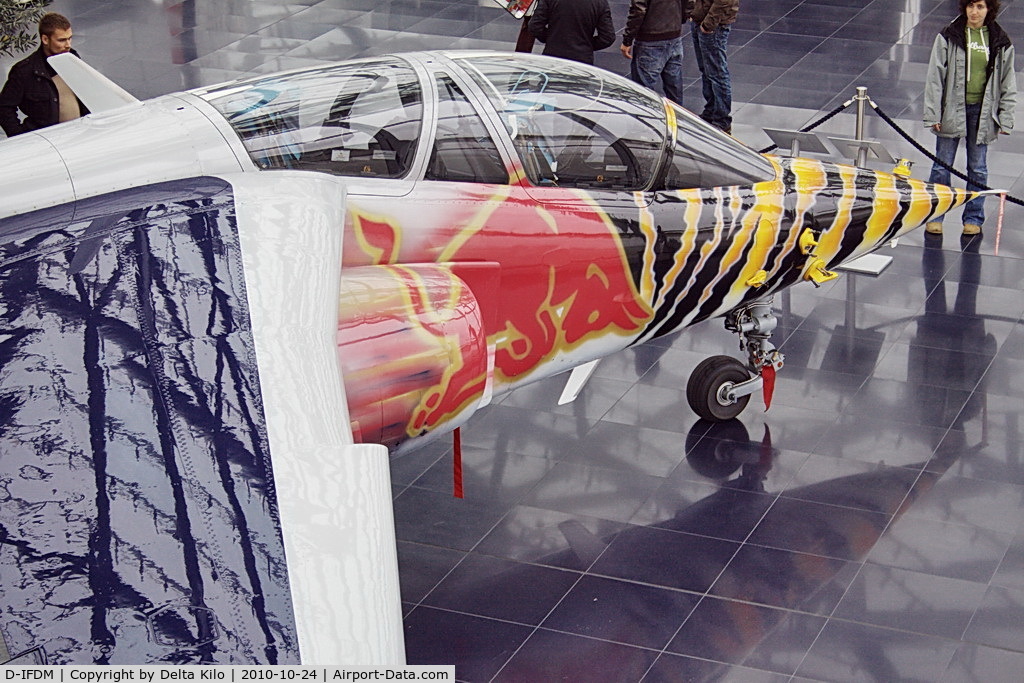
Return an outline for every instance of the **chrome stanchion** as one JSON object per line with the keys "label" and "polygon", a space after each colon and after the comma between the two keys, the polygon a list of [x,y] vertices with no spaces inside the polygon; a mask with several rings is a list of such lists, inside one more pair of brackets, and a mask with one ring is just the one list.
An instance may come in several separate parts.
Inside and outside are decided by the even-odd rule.
{"label": "chrome stanchion", "polygon": [[[864,141],[864,123],[866,106],[869,100],[867,93],[867,88],[859,85],[856,89],[856,94],[854,98],[856,106],[855,140],[860,141]],[[862,146],[857,149],[856,165],[860,167],[866,166],[867,162],[867,148]]]}

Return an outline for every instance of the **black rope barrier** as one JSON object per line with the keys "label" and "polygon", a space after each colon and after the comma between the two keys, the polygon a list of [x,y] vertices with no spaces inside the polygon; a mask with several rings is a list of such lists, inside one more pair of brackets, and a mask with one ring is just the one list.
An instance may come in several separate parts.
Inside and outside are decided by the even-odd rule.
{"label": "black rope barrier", "polygon": [[[850,99],[812,123],[799,130],[799,132],[809,132],[823,123],[845,110],[854,100]],[[766,154],[778,148],[778,145],[774,144],[759,151],[760,154]]]}
{"label": "black rope barrier", "polygon": [[[977,187],[983,190],[993,190],[989,186],[973,181],[965,174],[957,170],[950,165],[944,162],[930,152],[903,130],[875,103],[869,100],[870,105],[879,116],[902,137],[920,152],[933,162],[949,170],[952,174]],[[1024,202],[1020,199],[1006,194],[1006,200],[1019,205],[1024,206]]]}
{"label": "black rope barrier", "polygon": [[[873,101],[869,99],[868,102],[876,114],[916,149],[935,164],[945,168],[952,174],[982,190],[990,191],[994,189],[984,184],[972,181],[968,176],[941,160],[918,142],[905,131]],[[800,129],[799,132],[809,132],[846,109],[855,99],[850,99],[815,121]],[[1024,200],[1010,195],[1005,194],[1006,200],[1024,207]],[[774,144],[759,151],[760,154],[766,154],[777,149],[778,145]]]}

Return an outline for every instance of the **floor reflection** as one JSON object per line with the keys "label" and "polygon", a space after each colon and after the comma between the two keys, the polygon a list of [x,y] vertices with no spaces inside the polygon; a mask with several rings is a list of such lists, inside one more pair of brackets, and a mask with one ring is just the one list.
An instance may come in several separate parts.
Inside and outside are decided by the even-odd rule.
{"label": "floor reflection", "polygon": [[[960,273],[959,282],[947,284],[945,276],[952,264],[950,256],[942,249],[941,236],[926,234],[922,256],[922,280],[928,296],[925,302],[924,314],[917,319],[916,332],[911,340],[908,367],[908,382],[917,395],[920,422],[926,425],[962,429],[964,422],[982,415],[985,407],[985,373],[997,351],[996,337],[987,331],[985,317],[978,314],[977,303],[981,275],[982,259],[980,254],[981,238],[963,238],[964,249],[959,258]],[[955,292],[949,305],[950,290]]]}
{"label": "floor reflection", "polygon": [[[741,420],[723,424],[695,423],[686,437],[685,460],[694,471],[717,482],[715,491],[658,524],[630,527],[601,537],[571,517],[556,524],[567,549],[523,564],[471,555],[422,602],[427,606],[520,621],[532,604],[531,634],[498,674],[498,680],[522,680],[553,668],[567,680],[625,680],[630,677],[621,669],[594,671],[595,662],[613,661],[624,644],[643,648],[650,657],[637,660],[650,666],[658,656],[687,655],[674,663],[692,680],[724,673],[723,666],[754,662],[791,675],[801,660],[778,639],[809,645],[848,591],[865,557],[885,530],[914,504],[966,450],[962,442],[947,440],[932,459],[930,467],[881,467],[873,471],[833,479],[787,491],[791,497],[765,491],[764,481],[777,455],[767,424],[760,440],[750,439]],[[507,651],[508,643],[481,642],[457,667],[470,681],[481,662],[491,663]],[[555,632],[587,637],[559,653],[537,643],[556,638]],[[413,632],[413,656],[427,655]],[[574,571],[545,570],[540,565]]]}

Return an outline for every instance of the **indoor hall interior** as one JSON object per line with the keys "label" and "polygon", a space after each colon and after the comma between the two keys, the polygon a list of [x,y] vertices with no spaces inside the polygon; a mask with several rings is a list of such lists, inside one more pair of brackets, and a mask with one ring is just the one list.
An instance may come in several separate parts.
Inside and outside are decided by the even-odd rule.
{"label": "indoor hall interior", "polygon": [[[998,200],[990,197],[983,235],[963,240],[956,209],[939,236],[916,230],[883,253],[894,260],[880,275],[848,273],[822,286],[800,285],[775,300],[780,316],[774,340],[787,358],[767,413],[756,395],[740,418],[717,426],[698,419],[685,400],[688,372],[708,355],[740,355],[735,339],[717,319],[603,360],[575,403],[557,406],[564,376],[526,386],[474,416],[462,429],[465,499],[452,497],[452,438],[391,460],[407,658],[410,664],[454,664],[462,681],[1012,681],[1024,670],[1024,297],[1024,208],[1010,201],[997,231]],[[86,61],[140,99],[251,75],[394,52],[455,48],[512,51],[521,24],[491,0],[59,0],[50,7],[73,20],[75,47]],[[923,146],[933,149],[933,136],[921,124],[925,72],[933,38],[956,15],[956,0],[743,0],[729,39],[735,137],[757,150],[772,144],[764,128],[798,129],[833,111],[863,86],[874,103]],[[989,149],[989,185],[1024,198],[1024,132],[1014,132]],[[926,180],[930,162],[869,108],[863,133],[914,164],[912,176]],[[684,107],[699,111],[703,104],[691,43],[686,35]],[[1013,40],[1024,41],[1024,7],[1005,0],[998,20]],[[856,118],[851,106],[815,129],[826,135],[853,138]],[[620,74],[629,72],[616,44],[597,54],[597,65]],[[614,25],[621,34],[629,0],[611,0]]]}

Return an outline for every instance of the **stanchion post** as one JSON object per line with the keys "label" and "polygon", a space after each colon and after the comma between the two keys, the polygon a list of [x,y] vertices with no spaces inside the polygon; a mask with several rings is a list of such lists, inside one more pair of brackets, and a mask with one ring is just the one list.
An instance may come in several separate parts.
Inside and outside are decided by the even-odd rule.
{"label": "stanchion post", "polygon": [[998,215],[994,254],[999,255],[999,250],[1001,234],[1003,224],[1005,204],[1007,196],[1007,192],[1004,192],[999,195],[1000,199]]}
{"label": "stanchion post", "polygon": [[[860,141],[864,141],[864,125],[866,105],[868,101],[867,88],[863,86],[857,86],[856,91],[855,100],[857,104],[855,130],[855,140]],[[867,149],[863,146],[858,149],[856,163],[857,167],[865,167],[867,163]]]}
{"label": "stanchion post", "polygon": [[[846,344],[846,353],[848,360],[853,353],[856,309],[856,286],[854,273],[849,273],[847,277],[847,292],[845,310]],[[856,100],[855,140],[859,142],[864,141],[864,130],[865,108],[867,100],[867,88],[863,86],[857,86],[854,100]],[[867,148],[862,145],[857,148],[856,163],[858,167],[865,167],[867,162]]]}

